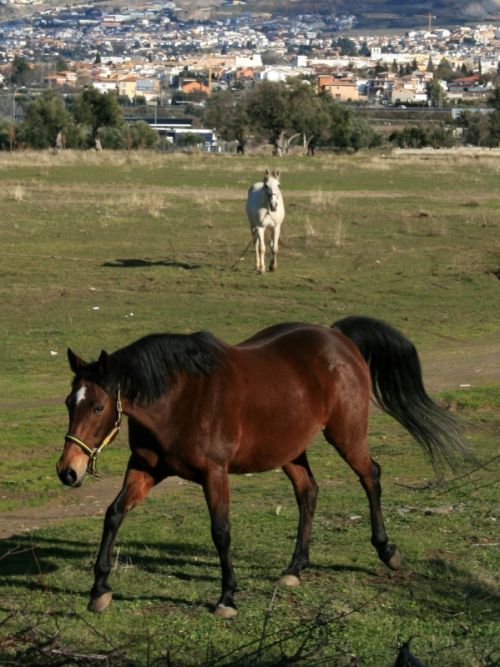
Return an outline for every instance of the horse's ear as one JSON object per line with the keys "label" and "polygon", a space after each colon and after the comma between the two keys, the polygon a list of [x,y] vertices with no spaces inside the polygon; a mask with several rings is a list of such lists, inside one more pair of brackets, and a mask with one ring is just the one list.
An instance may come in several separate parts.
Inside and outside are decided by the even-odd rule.
{"label": "horse's ear", "polygon": [[265,175],[265,176],[269,176],[270,174],[270,172],[268,168],[266,168]]}
{"label": "horse's ear", "polygon": [[274,172],[274,174],[275,178],[279,179],[280,174],[280,170],[279,169]]}
{"label": "horse's ear", "polygon": [[67,353],[69,364],[72,371],[77,374],[80,369],[87,364],[79,357],[68,347]]}
{"label": "horse's ear", "polygon": [[102,350],[98,360],[98,366],[101,371],[101,372],[106,373],[108,369],[108,355],[106,351]]}

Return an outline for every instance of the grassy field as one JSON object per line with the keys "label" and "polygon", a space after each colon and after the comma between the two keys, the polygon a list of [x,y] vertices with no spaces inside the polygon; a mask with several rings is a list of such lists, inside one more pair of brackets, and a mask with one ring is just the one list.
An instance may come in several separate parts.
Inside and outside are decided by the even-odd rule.
{"label": "grassy field", "polygon": [[[61,520],[46,527],[13,534],[0,541],[0,664],[39,665],[346,665],[357,655],[361,665],[392,666],[399,643],[413,636],[412,649],[426,665],[472,667],[499,665],[500,656],[498,448],[500,385],[494,353],[471,383],[466,364],[472,351],[497,349],[500,318],[500,163],[496,157],[437,153],[273,158],[206,155],[68,154],[0,154],[0,443],[0,508],[3,523],[35,526],[44,513],[60,511]],[[479,457],[490,464],[463,477],[452,474],[444,485],[429,484],[434,475],[418,448],[394,421],[374,410],[370,431],[371,450],[383,468],[384,508],[389,537],[400,545],[406,567],[395,575],[383,568],[369,542],[369,521],[365,495],[344,463],[318,438],[309,457],[321,490],[314,528],[311,565],[299,590],[276,589],[276,582],[292,553],[296,519],[293,491],[282,472],[232,478],[232,522],[240,615],[232,622],[222,622],[209,613],[219,591],[219,573],[202,492],[196,486],[175,481],[153,495],[127,519],[118,536],[111,607],[98,618],[85,610],[102,523],[101,488],[118,489],[128,455],[124,433],[99,461],[104,480],[88,480],[80,490],[62,489],[54,470],[67,424],[63,402],[71,378],[65,355],[68,345],[87,360],[155,331],[188,332],[204,328],[233,343],[269,324],[298,319],[327,325],[346,314],[367,314],[388,320],[414,341],[441,394],[433,394],[457,412]],[[266,167],[280,167],[287,212],[278,272],[257,276],[243,207],[248,186],[261,178]],[[63,518],[82,502],[96,490],[91,517]]]}

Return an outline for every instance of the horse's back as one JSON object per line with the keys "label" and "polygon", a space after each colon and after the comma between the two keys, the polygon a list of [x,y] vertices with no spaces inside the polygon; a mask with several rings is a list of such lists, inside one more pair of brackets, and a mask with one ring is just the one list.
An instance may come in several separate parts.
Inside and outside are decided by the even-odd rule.
{"label": "horse's back", "polygon": [[255,182],[249,187],[248,192],[248,196],[257,191],[261,191],[263,188],[263,182]]}
{"label": "horse's back", "polygon": [[257,225],[260,223],[262,216],[260,212],[266,210],[264,198],[263,182],[258,183],[258,182],[250,186],[247,196],[246,207],[246,211],[249,222],[252,226]]}
{"label": "horse's back", "polygon": [[320,364],[328,371],[347,362],[360,366],[364,375],[366,371],[366,363],[356,345],[338,329],[324,326],[297,322],[289,322],[270,326],[260,331],[236,345],[234,349],[251,351],[255,354],[272,355],[277,359],[286,358],[291,367],[297,362],[302,367],[306,364],[313,365]]}
{"label": "horse's back", "polygon": [[272,325],[259,331],[235,346],[239,348],[253,345],[264,344],[275,338],[297,329],[306,328],[315,325],[310,325],[300,322],[288,322]]}

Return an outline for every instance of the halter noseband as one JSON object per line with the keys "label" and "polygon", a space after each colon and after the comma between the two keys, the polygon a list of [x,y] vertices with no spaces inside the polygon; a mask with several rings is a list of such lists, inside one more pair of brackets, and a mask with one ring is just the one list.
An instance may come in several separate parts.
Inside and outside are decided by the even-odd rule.
{"label": "halter noseband", "polygon": [[122,407],[120,395],[120,390],[118,389],[116,406],[117,416],[114,426],[101,442],[100,444],[94,447],[91,447],[75,435],[69,432],[65,436],[65,440],[69,440],[77,445],[90,457],[87,465],[87,471],[92,475],[96,475],[97,471],[97,457],[103,449],[115,439],[120,430],[122,415]]}

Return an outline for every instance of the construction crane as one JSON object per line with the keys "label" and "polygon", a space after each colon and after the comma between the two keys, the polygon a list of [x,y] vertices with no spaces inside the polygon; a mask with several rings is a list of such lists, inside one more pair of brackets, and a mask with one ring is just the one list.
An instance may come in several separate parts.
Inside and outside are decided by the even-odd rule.
{"label": "construction crane", "polygon": [[425,14],[417,14],[414,16],[421,17],[427,17],[428,21],[428,31],[432,33],[432,21],[433,19],[437,19],[437,16],[431,14],[433,13],[429,12]]}

